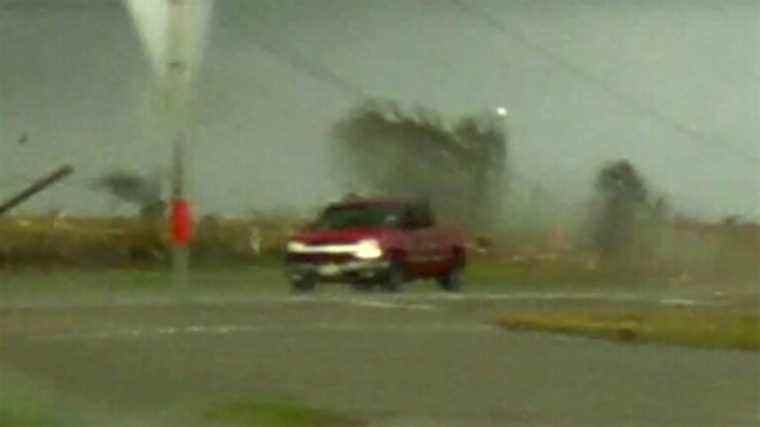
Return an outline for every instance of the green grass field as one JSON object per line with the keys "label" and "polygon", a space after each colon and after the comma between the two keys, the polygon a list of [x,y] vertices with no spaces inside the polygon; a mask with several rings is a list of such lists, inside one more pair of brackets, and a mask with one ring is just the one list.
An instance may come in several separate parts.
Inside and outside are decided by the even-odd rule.
{"label": "green grass field", "polygon": [[89,427],[75,406],[72,400],[55,391],[52,385],[38,381],[6,366],[0,364],[0,427]]}
{"label": "green grass field", "polygon": [[[684,230],[672,224],[647,231],[647,238],[632,247],[625,255],[613,259],[596,254],[576,242],[575,249],[569,240],[558,249],[549,230],[528,234],[516,231],[492,237],[490,254],[482,256],[471,251],[470,283],[512,283],[523,286],[555,286],[560,283],[570,286],[603,285],[639,285],[645,282],[685,282],[726,280],[743,281],[760,279],[760,228],[707,224],[694,224]],[[32,270],[51,272],[71,270],[145,270],[159,271],[169,266],[169,242],[165,220],[149,220],[137,218],[66,218],[44,217],[2,217],[0,221],[0,272]],[[191,248],[191,261],[195,268],[221,271],[249,266],[278,265],[287,238],[298,226],[300,219],[260,216],[255,218],[239,218],[225,219],[206,217],[199,221]]]}
{"label": "green grass field", "polygon": [[[38,380],[7,366],[0,365],[0,427],[76,427],[129,426],[146,425],[143,419],[115,419],[108,407],[102,407],[61,394],[52,384]],[[214,402],[214,396],[209,395],[204,399],[185,406],[170,416],[177,426],[187,423],[194,426],[267,427],[359,427],[367,425],[361,419],[327,410],[314,408],[297,402],[281,400],[238,399],[231,401]],[[163,421],[147,421],[149,426],[163,425]]]}
{"label": "green grass field", "polygon": [[550,312],[519,312],[507,314],[497,319],[496,323],[506,329],[516,331],[534,331],[591,337],[630,343],[659,343],[706,348],[723,348],[756,351],[760,351],[760,314],[756,311],[740,311],[723,308],[715,309],[671,308],[656,307],[658,308],[613,310],[609,308],[598,309],[572,310],[561,309]]}
{"label": "green grass field", "polygon": [[366,422],[355,418],[290,402],[237,401],[218,405],[206,412],[205,418],[218,424],[236,427],[355,427],[365,426]]}

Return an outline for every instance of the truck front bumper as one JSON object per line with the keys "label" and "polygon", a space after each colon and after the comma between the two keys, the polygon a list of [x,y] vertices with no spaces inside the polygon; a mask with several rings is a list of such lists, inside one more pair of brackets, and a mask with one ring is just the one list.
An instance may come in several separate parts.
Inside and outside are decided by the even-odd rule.
{"label": "truck front bumper", "polygon": [[390,262],[386,260],[357,260],[340,263],[326,263],[322,264],[306,263],[288,263],[286,267],[287,274],[291,280],[301,280],[305,278],[313,278],[320,281],[333,281],[337,282],[360,281],[369,281],[381,278],[389,268]]}

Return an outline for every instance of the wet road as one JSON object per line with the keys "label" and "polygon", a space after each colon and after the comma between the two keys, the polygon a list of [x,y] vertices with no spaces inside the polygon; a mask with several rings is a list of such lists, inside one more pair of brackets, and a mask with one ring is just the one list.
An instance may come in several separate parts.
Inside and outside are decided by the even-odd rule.
{"label": "wet road", "polygon": [[[56,390],[109,417],[116,426],[119,420],[134,420],[139,425],[202,425],[202,410],[213,401],[233,399],[293,399],[315,406],[356,414],[379,426],[747,426],[760,425],[760,355],[746,352],[623,344],[542,334],[505,332],[488,324],[499,314],[518,309],[594,304],[600,298],[563,295],[470,293],[455,297],[432,291],[393,296],[337,290],[300,298],[275,292],[234,303],[234,298],[197,298],[180,302],[133,300],[107,306],[89,305],[6,307],[0,310],[4,327],[0,363],[50,384]],[[662,297],[659,304],[702,303]],[[617,296],[617,304],[641,304],[637,299]]]}

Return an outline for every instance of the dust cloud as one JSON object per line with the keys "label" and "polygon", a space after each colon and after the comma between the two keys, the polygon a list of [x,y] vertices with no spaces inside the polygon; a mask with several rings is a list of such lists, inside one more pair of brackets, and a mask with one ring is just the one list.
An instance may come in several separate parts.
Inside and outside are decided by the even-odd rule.
{"label": "dust cloud", "polygon": [[435,209],[450,220],[471,226],[490,227],[503,213],[503,203],[508,181],[508,134],[501,116],[467,116],[452,124],[447,123],[438,112],[420,107],[407,112],[396,102],[385,100],[371,100],[356,108],[334,125],[332,131],[335,142],[332,150],[337,173],[342,178],[345,191],[389,195],[409,195],[429,200]]}

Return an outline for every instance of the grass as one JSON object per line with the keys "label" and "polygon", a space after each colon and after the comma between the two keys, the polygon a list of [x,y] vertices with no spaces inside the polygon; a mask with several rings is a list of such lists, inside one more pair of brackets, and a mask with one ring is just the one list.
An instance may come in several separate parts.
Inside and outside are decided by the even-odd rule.
{"label": "grass", "polygon": [[0,365],[0,427],[76,427],[85,425],[83,420],[73,409],[68,401],[53,390],[52,386],[31,379],[17,371],[10,369],[6,366]]}
{"label": "grass", "polygon": [[[578,259],[566,259],[558,258],[527,262],[514,260],[510,258],[473,255],[469,260],[465,278],[468,289],[554,291],[595,290],[600,289],[627,289],[631,290],[660,289],[671,287],[671,277],[639,276],[597,268],[590,268]],[[92,296],[126,292],[157,294],[174,291],[171,271],[168,266],[137,267],[65,267],[50,269],[42,269],[32,266],[27,266],[22,269],[0,270],[0,293],[5,292],[8,298],[16,295],[65,294],[88,293]],[[245,260],[232,258],[191,264],[189,290],[221,292],[227,291],[254,292],[269,289],[287,289],[288,285],[283,270],[283,254],[274,251]],[[717,290],[728,288],[739,281],[713,281],[722,285],[710,285]]]}
{"label": "grass", "polygon": [[248,427],[356,427],[367,425],[362,421],[354,418],[328,411],[316,409],[298,404],[285,402],[271,402],[239,401],[237,402],[219,405],[206,412],[206,420],[231,426]]}
{"label": "grass", "polygon": [[[130,267],[98,267],[94,268],[64,267],[49,269],[28,266],[22,269],[4,270],[0,269],[0,291],[30,291],[105,290],[110,291],[129,290],[152,291],[168,290],[172,288],[172,274],[169,266],[155,266],[142,268]],[[191,263],[190,278],[191,286],[200,288],[209,287],[220,289],[243,285],[248,287],[269,282],[279,282],[283,280],[281,255],[268,254],[246,261],[233,260],[229,261],[222,260],[214,263]]]}
{"label": "grass", "polygon": [[288,290],[289,286],[281,269],[276,268],[251,266],[243,267],[236,266],[227,268],[192,268],[189,278],[189,284],[185,287],[176,287],[171,272],[165,269],[157,270],[135,270],[59,271],[52,274],[35,271],[12,274],[0,272],[0,307],[30,304],[109,304],[121,301],[174,301],[178,298],[208,297],[221,296],[232,297],[244,295],[255,295],[280,290]]}
{"label": "grass", "polygon": [[260,401],[247,399],[214,404],[204,411],[197,412],[188,408],[204,408],[211,396],[203,396],[201,401],[189,403],[184,401],[179,413],[167,412],[169,418],[156,418],[160,421],[154,424],[152,418],[143,419],[132,416],[136,414],[116,414],[108,407],[65,395],[51,384],[0,363],[0,427],[84,427],[106,425],[112,426],[141,425],[206,425],[240,427],[361,427],[368,425],[364,420],[330,411],[318,409],[292,402],[271,400]]}
{"label": "grass", "polygon": [[[93,218],[3,217],[0,221],[0,292],[6,292],[5,298],[13,298],[17,295],[39,295],[48,292],[55,296],[85,292],[93,298],[110,298],[114,293],[131,292],[153,294],[173,291],[169,247],[165,221],[145,221],[138,218]],[[711,287],[717,289],[746,283],[754,287],[760,274],[760,261],[751,244],[734,235],[733,230],[718,228],[711,238],[696,239],[718,252],[698,249],[705,245],[687,241],[690,251],[680,249],[684,241],[670,249],[680,257],[639,255],[639,264],[618,266],[600,262],[594,254],[569,249],[550,251],[545,233],[527,236],[516,234],[498,236],[490,254],[470,253],[466,279],[469,289],[529,290],[652,289],[667,287]],[[288,236],[298,224],[294,218],[260,216],[255,218],[201,218],[191,248],[191,289],[203,291],[255,291],[261,289],[288,288],[282,270],[282,251]],[[251,245],[252,230],[257,230],[261,239],[260,254],[255,254]]]}
{"label": "grass", "polygon": [[569,310],[546,312],[524,312],[505,315],[497,319],[496,323],[505,329],[517,331],[534,331],[556,333],[606,339],[622,342],[649,342],[707,348],[723,348],[754,351],[760,351],[760,315],[748,312],[735,312],[725,309],[697,309],[652,307],[648,309],[628,309],[619,313],[610,309],[592,310]]}
{"label": "grass", "polygon": [[[31,268],[54,270],[69,268],[160,268],[169,264],[170,241],[166,220],[148,220],[137,218],[64,218],[34,217],[1,217],[0,222],[0,269],[9,270]],[[270,219],[222,219],[208,220],[204,218],[198,226],[191,249],[192,260],[195,265],[215,265],[233,262],[244,263],[253,261],[259,257],[253,251],[252,236],[257,235],[261,238],[259,248],[262,253],[270,254],[281,250],[287,236],[293,227],[292,221],[283,219],[278,222]]]}
{"label": "grass", "polygon": [[582,263],[575,260],[566,260],[560,259],[535,262],[517,262],[510,260],[501,260],[493,258],[476,256],[470,258],[466,275],[467,282],[488,285],[507,285],[519,287],[541,288],[562,286],[567,287],[576,287],[580,286],[589,287],[614,283],[616,278],[611,274],[602,271],[586,268]]}
{"label": "grass", "polygon": [[[9,271],[0,271],[0,294],[8,301],[14,298],[35,297],[83,297],[96,300],[118,295],[167,295],[177,290],[173,283],[171,271],[166,267],[157,267],[146,269],[114,268],[65,268],[49,271],[29,267],[23,270]],[[189,277],[190,282],[185,291],[207,293],[231,292],[252,293],[278,289],[289,290],[281,256],[270,254],[249,262],[223,261],[213,264],[192,265]],[[468,289],[497,289],[501,290],[522,289],[547,289],[566,288],[572,286],[588,288],[600,284],[599,280],[592,280],[590,273],[567,266],[563,271],[542,267],[540,271],[529,271],[512,263],[476,258],[468,267],[466,281]]]}
{"label": "grass", "polygon": [[39,408],[30,407],[28,405],[17,403],[0,408],[0,427],[51,427],[63,425],[56,417]]}
{"label": "grass", "polygon": [[[107,407],[95,405],[64,395],[49,383],[39,380],[6,365],[0,364],[0,427],[84,427],[100,425],[146,425],[137,418],[121,418],[122,414],[114,420],[114,414]],[[190,406],[183,405],[181,411],[183,415],[176,418],[177,425],[206,425],[240,427],[366,427],[366,422],[358,418],[315,408],[288,401],[265,400],[261,401],[247,399],[213,404],[203,412],[188,411],[188,408],[205,406],[210,396],[204,396],[203,401],[195,402]],[[171,413],[170,418],[173,424],[175,414]],[[167,425],[163,423],[147,425]]]}
{"label": "grass", "polygon": [[[593,254],[567,249],[556,251],[550,250],[548,231],[525,236],[516,231],[504,236],[496,236],[492,254],[484,256],[472,253],[467,274],[468,283],[535,288],[665,285],[699,282],[734,281],[756,281],[760,274],[760,228],[744,231],[725,226],[709,228],[695,226],[685,232],[676,232],[675,224],[665,228],[672,236],[666,239],[658,229],[654,236],[663,239],[648,251],[640,251],[620,265],[595,261]],[[120,272],[119,286],[155,288],[167,280],[149,272],[163,272],[169,267],[169,240],[165,220],[148,221],[137,218],[61,218],[41,217],[0,217],[0,282],[6,282],[9,276],[2,272],[48,271],[62,277],[74,277],[67,270],[111,270]],[[191,246],[191,263],[197,271],[244,271],[248,266],[276,269],[281,265],[281,252],[289,235],[299,224],[295,218],[260,215],[254,218],[201,218],[197,224],[195,238]],[[260,255],[253,252],[251,238],[255,234],[261,238]],[[142,270],[147,273],[128,273],[134,270]],[[703,229],[708,230],[698,235],[694,233]]]}

